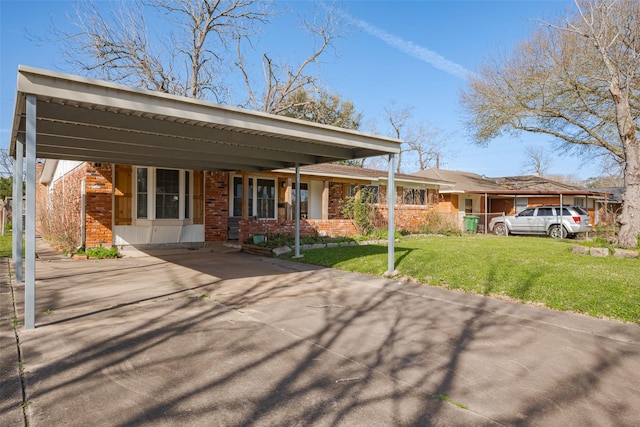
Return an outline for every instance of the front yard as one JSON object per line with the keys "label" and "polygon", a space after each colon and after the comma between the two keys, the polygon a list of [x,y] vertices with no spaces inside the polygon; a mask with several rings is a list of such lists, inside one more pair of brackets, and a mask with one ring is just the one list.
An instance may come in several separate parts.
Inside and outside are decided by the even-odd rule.
{"label": "front yard", "polygon": [[[550,308],[640,324],[640,259],[599,258],[571,253],[571,248],[576,242],[533,237],[504,237],[476,235],[476,236],[449,237],[439,236],[409,239],[403,239],[396,244],[396,267],[403,278],[426,284],[545,306]],[[387,246],[375,245],[371,246],[352,246],[320,249],[304,252],[303,262],[332,267],[366,274],[381,275],[387,268]]]}

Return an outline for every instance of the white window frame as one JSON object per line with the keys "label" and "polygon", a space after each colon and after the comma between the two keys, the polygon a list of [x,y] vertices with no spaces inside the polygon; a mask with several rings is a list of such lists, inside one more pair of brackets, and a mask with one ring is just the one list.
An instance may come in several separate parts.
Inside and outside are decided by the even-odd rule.
{"label": "white window frame", "polygon": [[[257,219],[270,220],[277,220],[278,204],[278,182],[276,177],[268,176],[252,175],[248,176],[249,186],[252,187],[252,193],[251,198],[253,206],[251,211],[255,214],[251,217],[256,217]],[[265,217],[261,218],[257,216],[258,205],[257,200],[258,190],[257,188],[259,179],[262,180],[272,181],[275,191],[273,212],[271,212],[272,217]],[[234,193],[235,189],[233,183],[235,178],[241,178],[241,175],[230,174],[230,185],[231,191],[229,191],[229,212],[234,213]],[[249,190],[247,189],[243,188],[244,193]]]}
{"label": "white window frame", "polygon": [[[173,168],[138,166],[134,166],[132,177],[133,200],[132,207],[133,211],[132,214],[133,219],[136,224],[142,224],[154,222],[159,222],[167,224],[172,222],[182,224],[191,224],[193,220],[193,187],[194,171]],[[156,189],[157,177],[156,172],[158,169],[171,170],[177,170],[179,173],[179,191],[178,218],[156,218]],[[147,218],[138,218],[138,196],[137,175],[139,169],[147,169]],[[185,172],[189,172],[189,196],[187,201],[185,195]],[[186,203],[189,203],[189,218],[185,218],[185,209]]]}

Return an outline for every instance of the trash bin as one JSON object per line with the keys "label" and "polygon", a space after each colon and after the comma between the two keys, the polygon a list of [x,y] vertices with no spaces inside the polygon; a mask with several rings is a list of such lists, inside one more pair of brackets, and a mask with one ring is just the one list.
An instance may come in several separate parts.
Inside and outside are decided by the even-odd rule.
{"label": "trash bin", "polygon": [[466,233],[473,234],[477,233],[478,226],[479,216],[471,215],[465,215],[463,218],[464,232]]}

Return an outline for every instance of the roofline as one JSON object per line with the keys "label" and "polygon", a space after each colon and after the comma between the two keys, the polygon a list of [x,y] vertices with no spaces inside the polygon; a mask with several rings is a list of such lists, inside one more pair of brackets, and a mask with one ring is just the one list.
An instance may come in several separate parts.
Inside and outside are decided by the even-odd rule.
{"label": "roofline", "polygon": [[[388,180],[388,176],[386,175],[374,176],[376,177],[371,176],[341,173],[332,172],[310,171],[306,170],[302,167],[300,171],[301,175],[325,177],[348,179],[354,179],[366,181],[379,181],[384,182]],[[450,185],[444,182],[418,180],[409,178],[407,179],[400,177],[396,175],[394,179],[397,184],[398,182],[405,183],[437,186],[444,185]],[[284,173],[295,173],[295,169],[289,168],[278,169],[271,172]]]}
{"label": "roofline", "polygon": [[546,191],[542,190],[528,191],[506,190],[502,191],[498,191],[494,190],[490,191],[472,190],[474,191],[466,191],[466,193],[473,194],[507,195],[519,196],[536,195],[579,195],[594,196],[600,194],[588,191]]}

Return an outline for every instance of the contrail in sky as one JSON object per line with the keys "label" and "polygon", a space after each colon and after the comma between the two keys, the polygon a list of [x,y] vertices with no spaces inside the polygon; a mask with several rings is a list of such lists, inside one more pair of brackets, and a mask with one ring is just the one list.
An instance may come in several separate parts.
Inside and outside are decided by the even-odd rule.
{"label": "contrail in sky", "polygon": [[366,32],[378,38],[393,47],[420,60],[430,64],[436,68],[455,76],[465,80],[470,76],[475,76],[475,73],[454,62],[449,60],[437,53],[428,49],[389,33],[365,21],[353,17],[341,10],[344,17]]}

